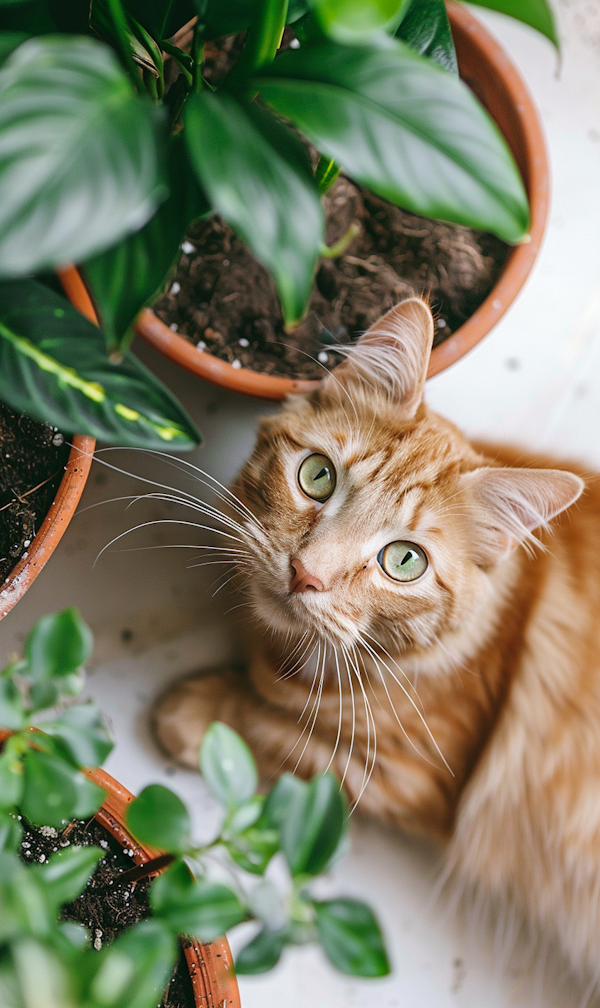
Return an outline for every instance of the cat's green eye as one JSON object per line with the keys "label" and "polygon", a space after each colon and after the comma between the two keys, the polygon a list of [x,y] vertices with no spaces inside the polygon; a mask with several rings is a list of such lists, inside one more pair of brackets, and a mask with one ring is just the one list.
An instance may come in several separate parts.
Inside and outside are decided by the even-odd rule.
{"label": "cat's green eye", "polygon": [[406,541],[396,541],[389,544],[381,550],[378,556],[378,562],[386,574],[393,579],[402,582],[409,582],[417,579],[424,573],[428,566],[428,559],[422,548],[414,543]]}
{"label": "cat's green eye", "polygon": [[311,499],[324,502],[332,495],[336,485],[336,473],[333,464],[329,458],[321,454],[312,454],[303,460],[298,471],[298,482],[301,489]]}

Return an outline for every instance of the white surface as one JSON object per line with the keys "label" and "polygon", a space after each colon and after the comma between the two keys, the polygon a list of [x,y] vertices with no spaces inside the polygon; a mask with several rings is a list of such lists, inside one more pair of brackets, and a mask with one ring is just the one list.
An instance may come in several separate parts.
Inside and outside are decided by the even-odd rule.
{"label": "white surface", "polygon": [[[600,9],[597,0],[562,0],[559,9],[565,41],[561,76],[557,78],[552,47],[533,32],[499,16],[478,11],[506,47],[534,93],[546,128],[553,170],[553,201],[549,230],[538,264],[522,295],[493,333],[467,358],[428,384],[428,401],[471,433],[553,449],[600,467]],[[210,588],[221,568],[186,568],[196,551],[171,549],[105,554],[93,570],[94,556],[115,536],[137,522],[165,518],[184,520],[190,517],[179,508],[152,501],[135,504],[127,513],[121,501],[82,512],[71,524],[55,556],[25,597],[0,626],[0,660],[21,645],[24,633],[39,615],[76,602],[98,637],[94,665],[89,688],[111,718],[117,742],[106,768],[134,791],[153,780],[167,782],[193,804],[199,833],[207,833],[215,813],[197,775],[169,768],[153,746],[147,730],[147,704],[172,679],[195,668],[219,664],[236,654],[235,612],[223,616],[226,605]],[[532,994],[523,976],[499,975],[483,952],[472,947],[431,901],[436,855],[424,845],[358,820],[353,826],[353,852],[333,875],[334,891],[362,896],[372,902],[384,923],[395,968],[392,977],[378,982],[354,981],[336,974],[313,948],[290,952],[272,975],[241,980],[243,1008],[485,1008],[575,1006],[574,996]],[[251,447],[256,416],[268,409],[264,404],[218,391],[171,366],[143,346],[138,351],[184,401],[205,434],[205,443],[192,460],[224,482],[231,478]],[[81,506],[143,490],[140,484],[95,465]],[[132,452],[110,452],[103,459],[188,489],[186,478],[148,458]],[[155,524],[114,547],[194,542],[193,529]]]}

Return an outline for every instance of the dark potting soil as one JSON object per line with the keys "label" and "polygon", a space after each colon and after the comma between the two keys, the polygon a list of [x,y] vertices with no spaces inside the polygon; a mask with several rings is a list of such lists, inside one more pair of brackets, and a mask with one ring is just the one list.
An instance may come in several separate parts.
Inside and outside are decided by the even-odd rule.
{"label": "dark potting soil", "polygon": [[[118,876],[134,866],[133,858],[101,824],[93,820],[71,823],[61,832],[49,827],[35,827],[24,821],[24,834],[19,855],[25,863],[43,863],[57,851],[72,845],[101,847],[105,852],[83,893],[62,910],[61,918],[82,924],[88,929],[93,947],[98,950],[110,943],[129,927],[150,916],[148,893],[150,882],[146,879],[119,885]],[[190,977],[182,950],[160,1005],[164,1008],[194,1008],[194,997]]]}
{"label": "dark potting soil", "polygon": [[37,422],[22,414],[16,414],[0,402],[0,587],[20,558],[25,556],[30,545],[49,509],[61,480],[69,453],[69,447],[61,433],[50,425]]}
{"label": "dark potting soil", "polygon": [[461,226],[432,221],[402,210],[341,176],[325,198],[328,246],[339,240],[355,221],[362,230],[339,258],[320,260],[306,320],[291,333],[285,331],[273,279],[226,224],[217,216],[196,223],[187,235],[179,261],[165,291],[153,306],[157,315],[173,329],[199,347],[234,365],[269,374],[303,378],[322,378],[323,368],[335,366],[342,358],[335,351],[335,343],[347,343],[366,330],[384,312],[406,296],[427,295],[436,319],[435,345],[443,341],[467,320],[490,292],[498,278],[511,249],[496,237]]}

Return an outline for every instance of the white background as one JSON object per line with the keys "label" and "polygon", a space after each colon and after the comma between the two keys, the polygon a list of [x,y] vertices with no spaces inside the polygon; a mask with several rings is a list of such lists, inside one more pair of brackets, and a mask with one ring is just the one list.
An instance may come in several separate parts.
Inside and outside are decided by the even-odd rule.
{"label": "white background", "polygon": [[[600,468],[600,3],[596,0],[559,0],[558,8],[564,47],[560,75],[552,46],[529,29],[486,11],[475,11],[503,43],[529,85],[542,116],[551,155],[553,196],[548,232],[537,265],[522,294],[491,335],[466,358],[428,383],[428,401],[470,433],[545,448]],[[83,511],[74,519],[54,557],[24,598],[0,626],[0,660],[21,646],[24,633],[41,614],[75,603],[93,628],[97,643],[88,689],[110,716],[117,743],[106,768],[133,791],[154,780],[168,783],[193,805],[198,836],[209,834],[216,813],[197,775],[170,767],[153,746],[147,728],[148,705],[170,680],[193,670],[218,665],[237,654],[236,611],[223,615],[229,604],[220,592],[213,599],[214,579],[223,568],[187,568],[194,550],[160,549],[135,552],[106,552],[93,570],[95,556],[115,535],[141,521],[190,518],[178,508],[142,501],[126,512],[122,501]],[[577,1006],[578,998],[554,985],[551,994],[533,990],[527,975],[517,968],[502,971],[491,953],[471,943],[431,898],[437,854],[424,845],[358,819],[352,825],[352,852],[333,874],[331,891],[365,898],[374,905],[384,925],[393,962],[393,975],[382,981],[355,981],[337,974],[314,948],[290,951],[272,975],[240,980],[243,1008],[509,1008]],[[230,480],[250,449],[257,417],[272,407],[217,390],[174,367],[143,346],[136,347],[140,354],[182,399],[205,435],[204,446],[190,459],[224,482]],[[144,492],[143,484],[94,464],[81,507],[123,495]],[[134,452],[112,452],[101,456],[110,463],[192,490],[193,484],[182,475]],[[113,547],[203,542],[203,536],[178,526],[153,525]]]}

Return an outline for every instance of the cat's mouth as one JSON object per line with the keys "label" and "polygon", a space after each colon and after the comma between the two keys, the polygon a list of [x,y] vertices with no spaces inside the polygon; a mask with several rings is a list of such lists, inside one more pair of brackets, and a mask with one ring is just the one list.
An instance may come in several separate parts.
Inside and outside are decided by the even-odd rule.
{"label": "cat's mouth", "polygon": [[345,618],[336,611],[328,594],[317,591],[310,591],[299,593],[278,591],[271,586],[253,584],[253,591],[255,602],[255,611],[260,621],[270,627],[279,631],[295,633],[307,631],[352,645],[356,641],[357,631],[349,618]]}

